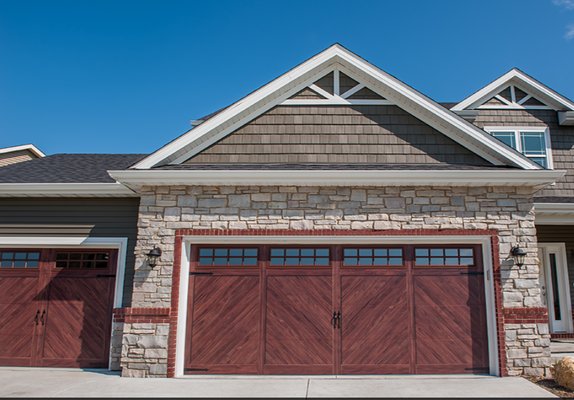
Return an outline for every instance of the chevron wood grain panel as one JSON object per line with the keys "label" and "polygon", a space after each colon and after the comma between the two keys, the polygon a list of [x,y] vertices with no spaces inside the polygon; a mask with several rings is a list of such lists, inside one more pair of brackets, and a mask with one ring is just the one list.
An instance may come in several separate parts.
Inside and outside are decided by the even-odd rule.
{"label": "chevron wood grain panel", "polygon": [[56,276],[50,281],[47,312],[45,318],[45,330],[39,362],[41,366],[78,367],[107,367],[109,359],[109,338],[111,330],[111,317],[113,297],[114,277],[60,277]]}
{"label": "chevron wood grain panel", "polygon": [[190,331],[188,335],[188,347],[186,368],[211,373],[228,373],[233,372],[256,373],[258,364],[259,334],[259,275],[243,276],[216,276],[196,276],[190,278],[190,286],[192,290],[192,301],[189,309]]}
{"label": "chevron wood grain panel", "polygon": [[267,278],[266,324],[264,370],[268,373],[334,373],[333,330],[331,324],[331,319],[333,307],[332,294],[332,275],[306,275],[303,271],[298,275],[272,275]]}
{"label": "chevron wood grain panel", "polygon": [[483,276],[463,275],[453,275],[435,274],[414,276],[414,282],[416,338],[416,373],[457,373],[488,372],[488,344],[487,339]]}
{"label": "chevron wood grain panel", "polygon": [[21,366],[31,366],[33,351],[33,340],[36,327],[34,318],[39,306],[37,302],[38,288],[38,275],[22,276],[9,272],[0,273],[0,365]]}
{"label": "chevron wood grain panel", "polygon": [[392,276],[369,275],[365,276],[342,276],[341,281],[342,321],[341,344],[341,373],[408,373],[410,366],[410,342],[408,333],[409,329],[409,311],[407,301],[406,275]]}

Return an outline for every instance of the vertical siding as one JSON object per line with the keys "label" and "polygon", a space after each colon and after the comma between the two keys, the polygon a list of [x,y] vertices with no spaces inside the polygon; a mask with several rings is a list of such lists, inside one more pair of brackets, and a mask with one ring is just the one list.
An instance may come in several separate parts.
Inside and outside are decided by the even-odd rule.
{"label": "vertical siding", "polygon": [[130,305],[133,282],[134,266],[134,248],[137,236],[137,224],[139,199],[132,198],[7,198],[1,198],[0,203],[0,236],[38,235],[47,236],[64,236],[83,235],[87,234],[92,237],[128,237],[127,258],[123,301],[126,306]]}

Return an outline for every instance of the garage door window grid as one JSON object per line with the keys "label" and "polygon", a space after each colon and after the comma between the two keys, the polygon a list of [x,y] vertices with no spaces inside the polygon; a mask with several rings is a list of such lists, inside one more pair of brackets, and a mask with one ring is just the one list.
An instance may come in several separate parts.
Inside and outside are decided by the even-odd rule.
{"label": "garage door window grid", "polygon": [[0,253],[0,268],[38,268],[39,264],[40,256],[40,252],[12,251],[4,251]]}

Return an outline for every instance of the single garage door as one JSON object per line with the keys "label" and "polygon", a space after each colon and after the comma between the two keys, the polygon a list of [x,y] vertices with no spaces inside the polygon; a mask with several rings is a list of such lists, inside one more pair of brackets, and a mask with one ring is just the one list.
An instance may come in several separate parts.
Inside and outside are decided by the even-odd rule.
{"label": "single garage door", "polygon": [[247,246],[192,246],[185,373],[314,374],[387,374],[488,373],[489,367],[483,268],[480,245],[450,246],[423,245],[385,246],[273,246]]}
{"label": "single garage door", "polygon": [[115,279],[116,250],[91,250],[87,251],[42,249],[15,250],[0,250],[0,365],[21,366],[82,367],[99,368],[108,366]]}

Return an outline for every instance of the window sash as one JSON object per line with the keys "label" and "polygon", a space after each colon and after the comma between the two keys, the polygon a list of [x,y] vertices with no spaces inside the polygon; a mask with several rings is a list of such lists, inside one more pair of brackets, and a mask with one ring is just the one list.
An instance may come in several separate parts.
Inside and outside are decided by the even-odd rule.
{"label": "window sash", "polygon": [[[491,136],[496,138],[505,144],[513,148],[543,167],[547,169],[553,168],[552,163],[551,152],[548,129],[544,128],[520,128],[501,127],[497,128],[485,128]],[[537,151],[526,151],[525,148],[524,137],[535,134],[540,135],[542,147],[539,152]],[[508,140],[511,136],[513,139]]]}

